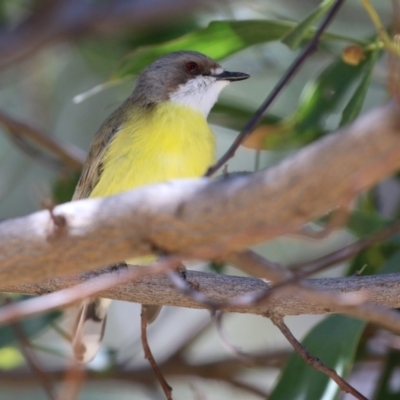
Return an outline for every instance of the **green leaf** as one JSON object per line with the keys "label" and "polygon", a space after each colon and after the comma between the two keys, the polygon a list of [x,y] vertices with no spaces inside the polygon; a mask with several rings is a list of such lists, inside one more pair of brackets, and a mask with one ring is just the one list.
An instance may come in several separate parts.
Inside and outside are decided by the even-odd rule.
{"label": "green leaf", "polygon": [[387,260],[384,265],[378,273],[379,275],[386,274],[395,273],[400,271],[400,250],[395,253],[386,259]]}
{"label": "green leaf", "polygon": [[378,50],[372,52],[367,62],[364,67],[363,76],[360,82],[353,95],[350,99],[343,111],[341,120],[339,126],[343,126],[355,120],[361,111],[365,98],[371,82],[372,74],[374,67],[380,53]]}
{"label": "green leaf", "polygon": [[358,65],[354,66],[344,63],[339,57],[331,64],[318,76],[316,80],[308,83],[302,93],[297,111],[294,117],[296,120],[296,131],[298,136],[303,136],[305,140],[315,139],[321,132],[324,126],[325,120],[338,106],[340,102],[348,91],[351,85],[362,73],[366,62],[370,60],[368,55],[367,61],[362,62]]}
{"label": "green leaf", "polygon": [[334,0],[323,0],[316,9],[294,28],[289,31],[282,39],[282,43],[286,44],[290,49],[294,50],[301,44],[303,40],[307,35],[312,25],[323,15],[324,15],[334,2]]}
{"label": "green leaf", "polygon": [[53,203],[57,204],[61,204],[70,201],[72,197],[74,192],[80,176],[80,172],[73,172],[75,173],[70,173],[66,175],[62,175],[58,177],[58,179],[54,182],[52,190]]}
{"label": "green leaf", "polygon": [[219,274],[221,274],[223,271],[226,264],[225,262],[219,262],[213,261],[209,263],[209,266],[210,270]]}
{"label": "green leaf", "polygon": [[400,397],[400,391],[398,385],[393,385],[392,383],[395,378],[397,382],[398,369],[400,364],[400,351],[395,349],[391,349],[386,357],[385,363],[385,367],[381,377],[379,381],[379,385],[374,396],[374,400],[398,400]]}
{"label": "green leaf", "polygon": [[347,226],[353,233],[360,237],[364,237],[378,231],[387,225],[390,221],[384,218],[380,215],[375,212],[369,212],[356,210],[351,213]]}
{"label": "green leaf", "polygon": [[[336,370],[339,375],[343,377],[348,373],[353,361],[360,337],[365,327],[366,323],[349,317],[338,315],[333,315],[328,317],[312,329],[303,342],[307,350],[314,356],[320,359],[326,365]],[[338,386],[327,376],[315,370],[305,363],[302,358],[295,353],[290,359],[281,376],[275,388],[271,394],[268,400],[290,400],[323,399],[325,400],[336,399],[339,391]]]}
{"label": "green leaf", "polygon": [[[254,45],[279,40],[290,30],[297,25],[289,21],[268,20],[242,20],[240,21],[216,21],[212,22],[205,28],[196,30],[179,38],[165,43],[152,46],[141,47],[130,54],[122,61],[111,76],[111,80],[118,80],[138,74],[143,68],[161,56],[171,52],[183,50],[190,50],[202,52],[217,60],[222,59],[239,51]],[[359,42],[353,39],[332,34],[325,33],[322,39],[337,40],[343,40],[349,42]],[[316,29],[310,28],[304,32],[304,37],[311,37]]]}

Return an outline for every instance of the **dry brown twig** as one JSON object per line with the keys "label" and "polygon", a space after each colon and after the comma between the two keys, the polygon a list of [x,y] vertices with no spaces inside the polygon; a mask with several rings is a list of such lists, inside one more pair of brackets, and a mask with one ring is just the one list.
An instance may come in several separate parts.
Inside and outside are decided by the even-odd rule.
{"label": "dry brown twig", "polygon": [[85,368],[78,364],[74,361],[72,361],[64,374],[62,378],[62,382],[60,386],[59,395],[57,400],[77,400],[79,395],[80,390],[85,381],[86,375]]}
{"label": "dry brown twig", "polygon": [[[225,357],[221,359],[196,363],[188,362],[184,357],[168,359],[160,365],[166,376],[170,378],[184,377],[189,380],[192,377],[198,377],[208,380],[220,380],[228,382],[234,379],[243,372],[246,368],[242,361],[234,357]],[[150,367],[128,368],[125,366],[115,365],[112,370],[97,372],[99,371],[86,370],[86,381],[95,383],[100,382],[119,382],[136,383],[148,386],[154,385],[155,381],[154,373]],[[288,359],[291,354],[288,350],[275,352],[265,351],[253,355],[254,366],[260,368],[281,368]],[[27,386],[37,384],[37,380],[29,371],[23,370],[10,370],[8,371],[0,371],[0,384],[4,387],[17,387],[22,385]],[[55,368],[47,372],[49,377],[53,382],[61,383],[65,377],[65,371]]]}
{"label": "dry brown twig", "polygon": [[312,356],[302,344],[298,341],[287,327],[283,320],[282,316],[276,314],[270,316],[271,321],[276,325],[292,346],[298,355],[299,354],[303,359],[303,360],[313,368],[327,375],[336,382],[342,391],[352,394],[356,399],[363,400],[369,400],[359,392],[336,373],[336,371],[328,367],[324,364],[318,359]]}
{"label": "dry brown twig", "polygon": [[142,305],[141,318],[141,337],[142,345],[144,352],[145,359],[147,359],[155,375],[163,390],[167,400],[172,400],[172,388],[166,381],[163,374],[160,369],[155,360],[148,343],[147,334],[148,319],[147,312],[147,305]]}
{"label": "dry brown twig", "polygon": [[45,134],[34,127],[24,122],[22,122],[0,110],[0,123],[8,132],[12,136],[33,142],[41,147],[59,159],[63,165],[78,171],[81,169],[86,158],[85,152],[77,147],[69,143],[63,143],[55,138]]}

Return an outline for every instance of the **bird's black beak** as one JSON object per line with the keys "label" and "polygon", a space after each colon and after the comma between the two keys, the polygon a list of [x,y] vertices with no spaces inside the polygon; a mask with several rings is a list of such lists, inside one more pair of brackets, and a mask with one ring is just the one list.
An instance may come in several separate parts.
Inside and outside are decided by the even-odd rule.
{"label": "bird's black beak", "polygon": [[214,75],[211,76],[215,77],[218,80],[234,81],[238,81],[247,79],[251,76],[247,74],[240,72],[235,72],[223,71],[222,73]]}

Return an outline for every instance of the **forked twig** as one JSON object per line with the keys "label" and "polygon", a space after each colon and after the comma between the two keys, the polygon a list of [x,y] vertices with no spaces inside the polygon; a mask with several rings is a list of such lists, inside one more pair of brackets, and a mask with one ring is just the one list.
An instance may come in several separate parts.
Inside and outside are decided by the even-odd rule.
{"label": "forked twig", "polygon": [[387,239],[400,232],[400,222],[396,222],[392,224],[367,237],[325,255],[314,260],[296,264],[290,265],[289,268],[303,278],[312,275],[338,263],[345,261],[371,246],[379,242]]}
{"label": "forked twig", "polygon": [[155,375],[161,386],[168,400],[172,400],[172,388],[168,384],[165,379],[154,358],[151,351],[147,338],[147,328],[148,322],[147,307],[144,305],[142,305],[141,318],[141,337],[142,345],[145,357],[149,362],[153,370]]}
{"label": "forked twig", "polygon": [[287,85],[305,61],[317,48],[320,37],[332,21],[344,1],[345,0],[336,0],[336,1],[317,30],[312,38],[307,45],[294,61],[259,108],[254,114],[236,138],[234,142],[222,157],[212,166],[206,172],[205,176],[211,176],[219,169],[230,159],[235,155],[236,151],[241,144],[253,131],[260,122],[265,112],[272,104],[286,85]]}
{"label": "forked twig", "polygon": [[340,389],[345,392],[353,395],[356,399],[363,400],[369,400],[359,392],[352,386],[336,373],[336,371],[322,363],[322,361],[315,357],[311,355],[305,347],[297,340],[289,329],[284,322],[282,316],[272,315],[268,316],[271,320],[278,328],[286,338],[292,346],[296,353],[301,356],[306,363],[316,370],[322,372],[328,376],[337,383]]}
{"label": "forked twig", "polygon": [[299,284],[303,279],[325,270],[334,265],[347,260],[364,250],[379,242],[389,238],[400,231],[400,222],[396,222],[367,237],[313,260],[291,265],[287,268],[280,268],[278,263],[273,263],[257,254],[249,250],[229,256],[228,258],[233,264],[246,271],[250,269],[248,265],[252,264],[253,271],[264,272],[264,275],[259,276],[273,280],[274,284],[269,290],[262,294],[258,295],[254,301],[258,303],[265,302],[279,291],[291,285]]}

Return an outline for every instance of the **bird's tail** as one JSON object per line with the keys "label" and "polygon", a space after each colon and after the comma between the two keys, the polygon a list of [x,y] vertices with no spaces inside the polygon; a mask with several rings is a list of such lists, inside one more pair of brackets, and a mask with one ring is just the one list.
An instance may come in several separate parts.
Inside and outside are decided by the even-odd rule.
{"label": "bird's tail", "polygon": [[104,333],[107,316],[107,312],[111,299],[96,298],[87,300],[81,303],[79,311],[77,316],[73,333],[72,344],[74,356],[79,363],[86,363],[92,360],[98,352]]}

